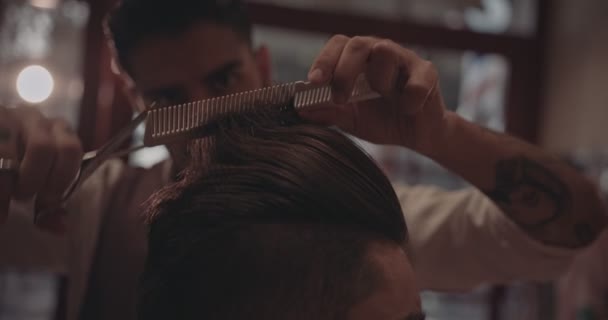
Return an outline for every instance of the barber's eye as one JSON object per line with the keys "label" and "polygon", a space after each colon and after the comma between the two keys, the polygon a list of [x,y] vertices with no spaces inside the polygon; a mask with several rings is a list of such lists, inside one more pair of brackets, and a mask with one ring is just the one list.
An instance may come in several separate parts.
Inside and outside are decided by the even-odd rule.
{"label": "barber's eye", "polygon": [[211,80],[209,84],[209,88],[214,94],[218,95],[225,94],[230,91],[230,88],[234,86],[235,82],[236,82],[237,76],[235,72],[229,72],[218,75]]}

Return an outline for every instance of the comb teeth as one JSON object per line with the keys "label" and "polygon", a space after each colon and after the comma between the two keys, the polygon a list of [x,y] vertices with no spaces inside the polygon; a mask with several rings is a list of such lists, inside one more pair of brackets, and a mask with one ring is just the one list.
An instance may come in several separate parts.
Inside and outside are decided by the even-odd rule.
{"label": "comb teeth", "polygon": [[294,105],[296,109],[307,107],[309,106],[322,104],[331,102],[332,94],[331,88],[328,86],[324,86],[322,87],[314,88],[297,93],[295,98]]}
{"label": "comb teeth", "polygon": [[[293,108],[300,109],[330,103],[332,99],[331,86],[314,86],[308,83],[300,82],[294,82],[275,86],[200,101],[153,109],[149,110],[144,141],[145,146],[153,146],[191,137],[189,133],[208,124],[219,117],[234,113],[253,111],[258,105],[283,105],[288,106],[293,98]],[[372,90],[364,76],[360,76],[357,80],[348,103],[358,102],[379,97],[381,96]]]}
{"label": "comb teeth", "polygon": [[[295,95],[294,104],[295,109],[298,109],[310,107],[317,105],[327,104],[332,102],[332,93],[331,86],[328,85],[322,86],[306,88],[297,91]],[[364,76],[359,76],[356,80],[352,94],[347,103],[352,103],[380,97],[380,95],[371,89],[368,82]]]}
{"label": "comb teeth", "polygon": [[145,141],[145,146],[151,146],[164,143],[174,136],[184,134],[212,121],[219,116],[235,113],[239,113],[253,110],[259,105],[274,105],[287,104],[295,93],[295,83],[288,83],[275,86],[204,100],[177,105],[152,109],[148,113]]}

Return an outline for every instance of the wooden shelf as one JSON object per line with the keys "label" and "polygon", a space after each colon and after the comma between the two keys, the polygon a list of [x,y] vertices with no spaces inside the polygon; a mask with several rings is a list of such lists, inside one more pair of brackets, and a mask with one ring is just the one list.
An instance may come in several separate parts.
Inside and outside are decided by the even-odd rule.
{"label": "wooden shelf", "polygon": [[363,35],[374,35],[379,37],[388,38],[401,43],[419,45],[428,47],[459,50],[470,50],[483,53],[498,53],[508,57],[533,48],[536,39],[510,35],[485,34],[464,30],[453,30],[442,27],[425,25],[404,21],[391,20],[311,9],[299,9],[259,3],[250,3],[249,8],[252,21],[257,24],[301,31],[316,32],[328,34]]}

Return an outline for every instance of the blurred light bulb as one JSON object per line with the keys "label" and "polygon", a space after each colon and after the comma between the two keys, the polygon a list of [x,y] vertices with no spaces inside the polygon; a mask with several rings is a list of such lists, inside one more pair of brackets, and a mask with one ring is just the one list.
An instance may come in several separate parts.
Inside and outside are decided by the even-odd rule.
{"label": "blurred light bulb", "polygon": [[44,101],[49,98],[53,91],[54,87],[54,81],[50,72],[44,67],[37,65],[33,65],[25,68],[18,74],[16,85],[19,96],[24,100],[30,103],[39,103]]}
{"label": "blurred light bulb", "polygon": [[57,7],[58,5],[59,0],[31,0],[29,1],[32,6],[44,9],[53,9]]}

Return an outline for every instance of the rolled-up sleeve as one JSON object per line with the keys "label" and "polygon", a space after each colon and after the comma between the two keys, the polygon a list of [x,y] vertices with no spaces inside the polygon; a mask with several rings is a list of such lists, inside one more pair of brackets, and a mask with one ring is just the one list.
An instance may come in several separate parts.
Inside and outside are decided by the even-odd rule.
{"label": "rolled-up sleeve", "polygon": [[556,280],[568,267],[577,251],[547,246],[531,238],[513,222],[483,194],[474,188],[470,188],[458,191],[447,191],[432,187],[395,186],[409,229],[409,243],[414,267],[422,290],[459,291],[469,290],[486,283],[496,284],[517,281],[538,281],[542,282]]}

